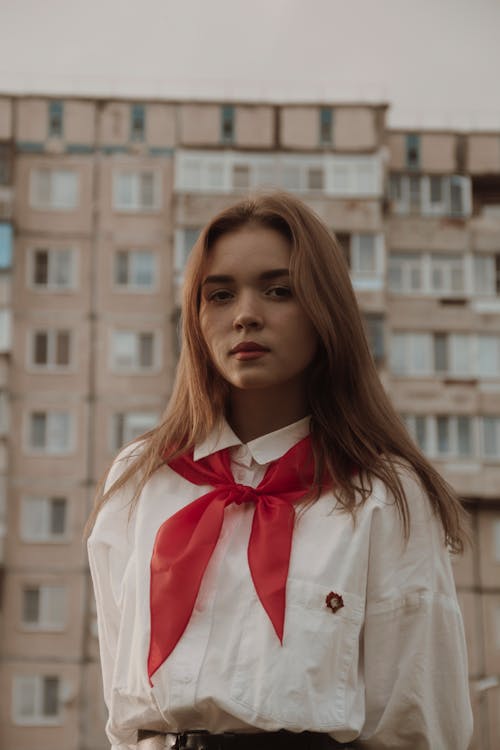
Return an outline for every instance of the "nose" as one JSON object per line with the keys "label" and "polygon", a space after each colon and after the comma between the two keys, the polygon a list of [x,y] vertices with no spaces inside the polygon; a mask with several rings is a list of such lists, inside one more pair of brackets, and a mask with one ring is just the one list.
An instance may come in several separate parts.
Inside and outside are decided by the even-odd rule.
{"label": "nose", "polygon": [[233,322],[233,327],[238,330],[250,329],[255,330],[261,329],[263,325],[263,318],[258,306],[257,302],[251,294],[242,294],[236,307]]}

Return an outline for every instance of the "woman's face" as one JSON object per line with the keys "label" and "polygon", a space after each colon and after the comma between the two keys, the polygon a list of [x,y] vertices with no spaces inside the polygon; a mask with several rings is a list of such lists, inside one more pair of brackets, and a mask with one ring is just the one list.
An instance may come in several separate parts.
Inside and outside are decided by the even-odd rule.
{"label": "woman's face", "polygon": [[201,289],[200,325],[214,365],[223,378],[235,389],[264,389],[287,385],[305,384],[306,369],[315,355],[318,339],[315,329],[293,293],[289,273],[290,245],[281,234],[272,229],[256,226],[246,226],[221,237],[215,242],[209,254]]}

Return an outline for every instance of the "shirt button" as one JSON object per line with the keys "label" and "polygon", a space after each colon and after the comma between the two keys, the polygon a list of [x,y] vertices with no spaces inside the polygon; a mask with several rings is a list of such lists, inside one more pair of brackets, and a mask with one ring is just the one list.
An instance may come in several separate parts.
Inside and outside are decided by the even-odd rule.
{"label": "shirt button", "polygon": [[243,482],[243,481],[245,478],[245,472],[241,470],[237,470],[236,472],[236,476],[235,477],[238,482]]}

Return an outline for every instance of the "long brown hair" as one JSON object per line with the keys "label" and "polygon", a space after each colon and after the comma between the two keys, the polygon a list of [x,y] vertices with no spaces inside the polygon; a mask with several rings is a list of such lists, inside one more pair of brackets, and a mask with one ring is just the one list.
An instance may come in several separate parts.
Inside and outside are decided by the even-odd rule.
{"label": "long brown hair", "polygon": [[[427,495],[434,511],[441,518],[446,542],[453,551],[462,551],[465,537],[465,511],[454,492],[412,441],[383,388],[370,352],[344,254],[333,236],[315,213],[301,201],[287,193],[273,192],[247,198],[222,211],[205,227],[193,249],[186,269],[182,310],[182,346],[172,396],[159,426],[137,440],[137,449],[121,475],[105,493],[98,491],[95,508],[86,527],[91,528],[102,505],[118,489],[134,478],[131,508],[135,505],[146,482],[165,460],[190,449],[209,434],[226,410],[228,387],[213,365],[200,328],[199,315],[200,290],[207,256],[218,238],[250,224],[273,229],[286,238],[291,247],[290,272],[294,293],[314,325],[319,337],[318,351],[310,371],[308,394],[317,485],[320,477],[330,477],[336,486],[338,502],[353,515],[359,501],[364,502],[371,492],[373,477],[382,480],[393,497],[402,518],[405,538],[409,532],[409,510],[400,477],[400,466],[411,467]],[[353,476],[352,466],[363,467],[363,471]]]}

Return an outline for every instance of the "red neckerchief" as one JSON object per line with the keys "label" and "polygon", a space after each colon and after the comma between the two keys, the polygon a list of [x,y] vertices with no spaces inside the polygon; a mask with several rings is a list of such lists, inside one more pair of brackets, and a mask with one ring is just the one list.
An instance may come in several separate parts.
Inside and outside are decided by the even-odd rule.
{"label": "red neckerchief", "polygon": [[306,436],[278,460],[271,463],[257,488],[235,483],[231,470],[229,449],[222,450],[195,462],[192,455],[183,455],[168,462],[173,470],[195,485],[210,485],[213,489],[180,510],[162,524],[156,536],[151,562],[150,604],[151,611],[151,631],[148,661],[148,674],[150,678],[172,652],[188,625],[206,568],[219,538],[226,505],[252,502],[256,505],[247,552],[249,567],[256,592],[281,643],[284,628],[286,589],[295,514],[294,503],[302,499],[313,484],[314,465],[310,436]]}

